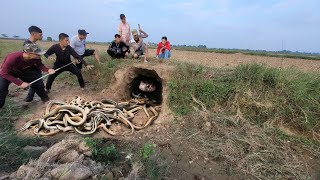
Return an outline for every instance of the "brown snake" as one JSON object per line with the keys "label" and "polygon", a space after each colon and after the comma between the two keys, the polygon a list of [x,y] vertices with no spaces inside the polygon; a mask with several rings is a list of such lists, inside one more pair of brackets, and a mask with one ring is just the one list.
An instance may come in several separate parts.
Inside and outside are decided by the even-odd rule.
{"label": "brown snake", "polygon": [[[110,99],[105,99],[101,101],[86,101],[77,95],[68,102],[52,101],[48,104],[45,110],[45,115],[41,118],[28,121],[24,126],[16,131],[20,132],[33,127],[34,134],[41,136],[49,136],[54,135],[60,132],[76,132],[83,135],[89,135],[95,133],[100,127],[105,132],[113,136],[120,135],[129,135],[133,134],[135,130],[140,130],[150,125],[159,115],[160,107],[155,107],[151,106],[147,107],[145,99],[133,99],[127,102],[122,102],[118,103]],[[139,111],[143,111],[148,119],[144,125],[138,126],[131,122]],[[123,124],[130,129],[130,133],[117,133],[111,130],[113,125],[116,122]]]}

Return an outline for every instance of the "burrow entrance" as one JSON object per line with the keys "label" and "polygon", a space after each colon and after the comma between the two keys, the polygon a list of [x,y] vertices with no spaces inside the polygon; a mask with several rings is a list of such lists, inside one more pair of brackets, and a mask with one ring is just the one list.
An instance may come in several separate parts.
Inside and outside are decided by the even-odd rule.
{"label": "burrow entrance", "polygon": [[126,94],[132,98],[147,98],[149,99],[149,103],[156,105],[160,105],[162,103],[163,99],[162,95],[163,91],[162,80],[159,76],[155,70],[144,69],[142,68],[133,67],[129,69],[128,74],[127,87],[124,88],[128,90],[124,93]]}

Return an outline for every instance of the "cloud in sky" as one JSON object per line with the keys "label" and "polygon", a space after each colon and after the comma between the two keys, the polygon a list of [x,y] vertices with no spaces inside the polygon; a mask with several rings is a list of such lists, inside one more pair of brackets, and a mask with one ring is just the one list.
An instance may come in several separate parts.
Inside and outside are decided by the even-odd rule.
{"label": "cloud in sky", "polygon": [[0,8],[1,20],[0,33],[15,34],[27,36],[26,28],[32,24],[38,25],[45,31],[45,35],[56,37],[61,32],[65,32],[71,35],[75,34],[77,29],[84,28],[90,32],[89,41],[111,41],[113,36],[117,31],[119,20],[119,14],[124,13],[133,28],[137,28],[138,22],[150,34],[148,41],[158,42],[163,35],[167,36],[173,44],[188,44],[195,45],[204,44],[209,47],[224,48],[264,49],[269,50],[281,50],[281,42],[284,41],[285,49],[292,50],[320,52],[318,44],[320,40],[318,33],[320,26],[320,13],[317,9],[320,5],[320,1],[314,0],[303,1],[299,0],[184,0],[171,1],[167,0],[157,1],[137,0],[133,1],[123,0],[71,0],[65,1],[61,0],[49,1],[34,0],[30,1],[18,0],[3,1]]}

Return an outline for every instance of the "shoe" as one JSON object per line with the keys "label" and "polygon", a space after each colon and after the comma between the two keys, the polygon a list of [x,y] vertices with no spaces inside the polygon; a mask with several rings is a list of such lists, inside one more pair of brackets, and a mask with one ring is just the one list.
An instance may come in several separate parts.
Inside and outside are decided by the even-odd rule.
{"label": "shoe", "polygon": [[50,98],[48,97],[46,98],[41,99],[44,104],[50,100]]}
{"label": "shoe", "polygon": [[81,88],[82,91],[86,90],[84,89],[86,88]]}
{"label": "shoe", "polygon": [[33,101],[33,98],[28,98],[28,96],[25,100],[25,102],[29,102]]}

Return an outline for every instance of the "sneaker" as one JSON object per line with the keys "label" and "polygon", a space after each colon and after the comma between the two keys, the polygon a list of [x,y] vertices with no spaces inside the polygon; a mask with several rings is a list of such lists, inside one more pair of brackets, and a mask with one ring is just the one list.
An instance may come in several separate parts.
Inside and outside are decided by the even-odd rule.
{"label": "sneaker", "polygon": [[81,88],[82,91],[86,90],[84,89],[86,88]]}
{"label": "sneaker", "polygon": [[50,98],[48,97],[46,98],[41,99],[44,104],[50,100]]}
{"label": "sneaker", "polygon": [[26,97],[25,102],[29,102],[33,101],[33,98],[27,98]]}

